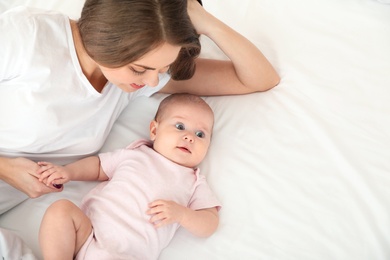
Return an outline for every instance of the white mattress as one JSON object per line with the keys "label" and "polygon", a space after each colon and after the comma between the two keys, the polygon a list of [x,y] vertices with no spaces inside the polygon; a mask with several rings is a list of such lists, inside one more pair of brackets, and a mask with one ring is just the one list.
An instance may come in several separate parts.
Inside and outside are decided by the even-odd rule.
{"label": "white mattress", "polygon": [[[277,87],[267,92],[240,96],[210,97],[205,98],[215,112],[216,120],[211,149],[200,167],[223,205],[220,215],[220,225],[216,233],[208,239],[197,238],[180,229],[170,245],[162,253],[160,259],[203,259],[346,260],[390,260],[390,17],[390,5],[374,0],[239,0],[203,0],[205,8],[250,39],[261,49],[278,71],[282,79]],[[67,185],[61,194],[52,194],[25,202],[0,217],[0,227],[9,229],[22,238],[38,259],[40,259],[37,235],[41,218],[46,207],[54,200],[65,196],[76,202],[96,183],[75,182]],[[163,96],[159,94],[149,98],[139,99],[128,107],[116,124],[102,150],[106,151],[125,146],[137,137],[147,137],[148,124]],[[62,11],[74,18],[78,17],[83,1],[71,0],[0,0],[0,12],[22,3],[33,6]],[[211,42],[204,38],[202,55],[206,57],[225,58]],[[20,254],[29,250],[9,245],[1,240],[1,250],[18,249]]]}

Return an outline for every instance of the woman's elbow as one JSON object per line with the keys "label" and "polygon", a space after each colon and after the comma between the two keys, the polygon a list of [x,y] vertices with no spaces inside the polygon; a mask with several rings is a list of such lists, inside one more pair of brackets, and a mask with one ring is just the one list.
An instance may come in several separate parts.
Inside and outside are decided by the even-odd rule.
{"label": "woman's elbow", "polygon": [[[273,73],[272,75],[267,75],[266,79],[262,78],[262,80],[258,81],[257,82],[257,84],[255,83],[250,84],[246,86],[248,90],[248,93],[255,92],[264,92],[269,90],[273,88],[279,84],[281,79],[277,73]],[[258,83],[258,82],[260,82],[262,83]]]}
{"label": "woman's elbow", "polygon": [[268,89],[265,90],[267,90],[271,89],[278,85],[279,84],[281,79],[277,73],[275,73],[271,79],[269,81],[269,85]]}

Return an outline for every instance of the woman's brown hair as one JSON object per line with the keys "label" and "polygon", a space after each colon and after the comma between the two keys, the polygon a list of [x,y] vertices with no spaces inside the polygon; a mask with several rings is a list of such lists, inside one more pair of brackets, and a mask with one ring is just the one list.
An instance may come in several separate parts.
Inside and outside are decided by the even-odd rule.
{"label": "woman's brown hair", "polygon": [[77,22],[83,43],[88,55],[98,63],[106,67],[116,68],[124,66],[133,62],[139,59],[148,52],[165,43],[182,47],[176,60],[170,67],[170,73],[172,78],[176,80],[181,80],[191,78],[195,70],[195,58],[200,54],[200,47],[199,36],[191,22],[187,12],[187,0],[86,0],[80,18]]}

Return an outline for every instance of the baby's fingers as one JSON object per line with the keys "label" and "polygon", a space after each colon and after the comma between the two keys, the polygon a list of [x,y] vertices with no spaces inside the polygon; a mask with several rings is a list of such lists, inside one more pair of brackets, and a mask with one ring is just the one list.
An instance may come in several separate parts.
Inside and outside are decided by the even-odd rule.
{"label": "baby's fingers", "polygon": [[53,187],[58,190],[58,189],[62,189],[63,185],[64,184],[61,184],[66,182],[61,179],[57,179],[51,180],[53,179],[53,175],[52,175],[47,178],[42,180],[43,183],[48,187]]}
{"label": "baby's fingers", "polygon": [[[51,169],[43,171],[40,175],[39,180],[39,181],[43,182],[42,181],[50,176],[54,173],[56,172],[52,170],[54,169]],[[48,184],[47,182],[46,184]]]}
{"label": "baby's fingers", "polygon": [[40,167],[37,171],[36,173],[39,174],[41,174],[46,171],[54,167],[54,165],[50,163],[46,162],[39,162],[37,163]]}
{"label": "baby's fingers", "polygon": [[49,184],[54,186],[55,187],[57,185],[61,185],[66,183],[70,181],[68,177],[64,176],[63,176],[59,173],[55,173],[48,177],[48,180],[47,180]]}
{"label": "baby's fingers", "polygon": [[155,228],[159,228],[164,226],[167,225],[174,223],[174,221],[173,219],[168,216],[170,215],[163,213],[165,212],[161,212],[161,213],[155,215],[151,217],[149,221]]}

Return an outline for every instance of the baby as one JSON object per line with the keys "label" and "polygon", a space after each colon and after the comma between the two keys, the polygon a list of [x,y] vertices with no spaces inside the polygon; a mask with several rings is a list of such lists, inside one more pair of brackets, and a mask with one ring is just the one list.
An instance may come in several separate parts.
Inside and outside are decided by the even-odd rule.
{"label": "baby", "polygon": [[197,236],[206,237],[214,233],[219,223],[218,211],[221,205],[209,187],[204,176],[200,175],[198,165],[204,159],[210,144],[214,119],[212,110],[202,98],[187,94],[173,94],[164,99],[161,103],[154,119],[150,124],[150,141],[140,140],[134,142],[124,149],[85,158],[65,166],[60,166],[45,162],[40,162],[40,180],[47,185],[60,185],[72,180],[97,180],[104,181],[86,195],[80,208],[68,200],[58,200],[48,208],[43,218],[39,235],[42,252],[45,259],[157,259],[162,249],[168,245],[180,225]]}

